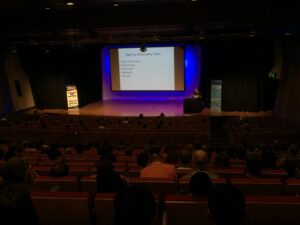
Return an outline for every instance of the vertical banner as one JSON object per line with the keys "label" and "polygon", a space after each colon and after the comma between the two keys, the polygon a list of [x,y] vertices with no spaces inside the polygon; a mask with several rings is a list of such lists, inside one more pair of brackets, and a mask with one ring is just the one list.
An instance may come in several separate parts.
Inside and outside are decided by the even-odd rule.
{"label": "vertical banner", "polygon": [[78,94],[76,85],[67,85],[66,88],[67,99],[68,109],[74,108],[78,108],[79,107],[78,98]]}
{"label": "vertical banner", "polygon": [[222,96],[222,80],[211,80],[211,110],[214,111],[221,112],[222,106],[221,108]]}

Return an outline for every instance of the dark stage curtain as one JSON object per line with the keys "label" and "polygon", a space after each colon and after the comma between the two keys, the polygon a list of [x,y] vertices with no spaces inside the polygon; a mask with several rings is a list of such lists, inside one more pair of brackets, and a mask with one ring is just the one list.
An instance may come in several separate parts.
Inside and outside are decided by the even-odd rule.
{"label": "dark stage curtain", "polygon": [[209,41],[203,44],[202,80],[201,84],[201,88],[206,94],[205,98],[209,101],[210,99],[210,83],[212,79],[222,80],[222,110],[227,111],[250,111],[273,110],[276,98],[276,94],[278,82],[268,78],[268,74],[272,68],[273,58],[273,40],[233,40],[231,41]]}
{"label": "dark stage curtain", "polygon": [[80,107],[81,107],[94,101],[101,100],[102,96],[101,73],[101,67],[100,48],[95,46],[90,46],[88,47],[52,47],[48,49],[30,48],[23,48],[21,51],[21,62],[24,69],[29,76],[36,105],[37,108],[67,108],[66,91],[66,85],[70,84],[74,84],[77,86],[79,102]]}

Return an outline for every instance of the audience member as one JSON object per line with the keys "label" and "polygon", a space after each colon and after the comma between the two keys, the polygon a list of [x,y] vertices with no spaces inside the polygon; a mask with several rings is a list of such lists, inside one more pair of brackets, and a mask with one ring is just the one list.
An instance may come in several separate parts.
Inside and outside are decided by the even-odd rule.
{"label": "audience member", "polygon": [[167,151],[167,153],[165,161],[166,163],[176,166],[178,162],[178,154],[176,150],[175,149],[171,149]]}
{"label": "audience member", "polygon": [[188,147],[186,147],[182,149],[179,153],[179,158],[180,164],[178,168],[181,169],[189,169],[191,168],[192,154],[192,148]]}
{"label": "audience member", "polygon": [[216,225],[241,225],[244,219],[245,215],[245,199],[243,193],[236,187],[230,184],[225,185],[220,187],[213,190],[210,194],[208,200],[208,204],[209,212]]}
{"label": "audience member", "polygon": [[273,149],[269,148],[263,148],[262,157],[263,163],[263,167],[265,168],[276,169],[277,165],[276,166],[277,161],[277,157],[275,151],[274,153]]}
{"label": "audience member", "polygon": [[50,170],[50,176],[59,177],[64,176],[68,176],[69,174],[69,166],[67,165],[65,160],[64,159],[60,159],[56,161],[52,166]]}
{"label": "audience member", "polygon": [[221,152],[217,154],[215,159],[214,164],[215,168],[229,168],[230,166],[230,161],[227,153],[225,152]]}
{"label": "audience member", "polygon": [[149,152],[151,156],[151,164],[141,170],[140,175],[141,177],[160,178],[170,178],[176,180],[177,180],[177,177],[175,167],[176,166],[164,163],[163,164],[163,160],[160,154],[160,149],[157,147],[152,147]]}
{"label": "audience member", "polygon": [[212,189],[212,182],[210,178],[207,173],[201,172],[197,172],[191,177],[189,185],[190,191],[193,196],[208,196]]}
{"label": "audience member", "polygon": [[97,168],[97,191],[100,192],[117,192],[119,191],[126,186],[126,182],[125,178],[120,176],[117,172],[114,171],[113,165],[111,161],[107,159],[103,159],[105,160],[101,160]]}
{"label": "audience member", "polygon": [[156,203],[155,199],[153,195],[146,187],[142,186],[131,186],[124,189],[119,192],[116,196],[114,202],[114,217],[117,225],[150,225],[152,220],[155,216],[156,210]]}
{"label": "audience member", "polygon": [[255,152],[247,154],[246,163],[247,177],[260,177],[263,167],[263,163],[261,158],[260,155]]}
{"label": "audience member", "polygon": [[201,150],[196,150],[193,157],[194,171],[186,176],[184,177],[191,178],[195,173],[200,172],[202,172],[207,173],[210,178],[214,178],[218,177],[218,175],[208,171],[207,169],[208,157],[207,153],[205,151]]}
{"label": "audience member", "polygon": [[145,168],[147,166],[149,162],[149,158],[150,158],[148,153],[147,152],[144,152],[140,153],[137,157],[137,165],[141,168]]}
{"label": "audience member", "polygon": [[27,173],[27,166],[24,160],[20,158],[14,157],[9,160],[6,164],[3,171],[2,177],[3,179],[0,184],[0,212],[1,224],[22,225],[28,225],[26,224],[34,225],[38,225],[38,219],[30,197],[29,188],[27,181],[28,174]]}
{"label": "audience member", "polygon": [[114,162],[116,161],[116,157],[114,156],[112,150],[112,146],[108,143],[106,142],[101,145],[97,147],[97,152],[100,156],[102,161],[106,159],[112,161],[110,162]]}

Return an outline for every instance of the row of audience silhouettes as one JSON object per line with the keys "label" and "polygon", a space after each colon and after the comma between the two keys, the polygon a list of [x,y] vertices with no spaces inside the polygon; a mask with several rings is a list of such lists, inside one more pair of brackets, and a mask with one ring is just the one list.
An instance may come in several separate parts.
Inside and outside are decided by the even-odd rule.
{"label": "row of audience silhouettes", "polygon": [[[27,164],[22,158],[14,157],[7,161],[2,169],[0,187],[0,212],[1,224],[18,225],[25,224],[38,225],[39,221],[31,200],[29,191],[30,183],[30,176]],[[216,225],[237,225],[241,224],[245,216],[245,200],[242,192],[232,185],[225,185],[216,189],[212,188],[211,182],[209,177],[206,173],[201,172],[193,174],[192,179],[201,180],[208,183],[207,189],[199,194],[208,196],[208,206],[209,212]],[[114,203],[114,217],[117,225],[150,225],[156,211],[156,203],[153,194],[146,187],[140,186],[127,186],[125,185],[118,190]],[[106,163],[109,162],[105,160],[102,162]]]}

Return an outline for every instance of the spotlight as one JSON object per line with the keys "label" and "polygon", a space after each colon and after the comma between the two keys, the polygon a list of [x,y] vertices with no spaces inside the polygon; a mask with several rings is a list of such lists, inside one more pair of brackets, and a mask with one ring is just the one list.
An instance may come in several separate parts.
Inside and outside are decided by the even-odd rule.
{"label": "spotlight", "polygon": [[75,5],[75,3],[71,1],[67,1],[66,4],[67,6],[71,6]]}

